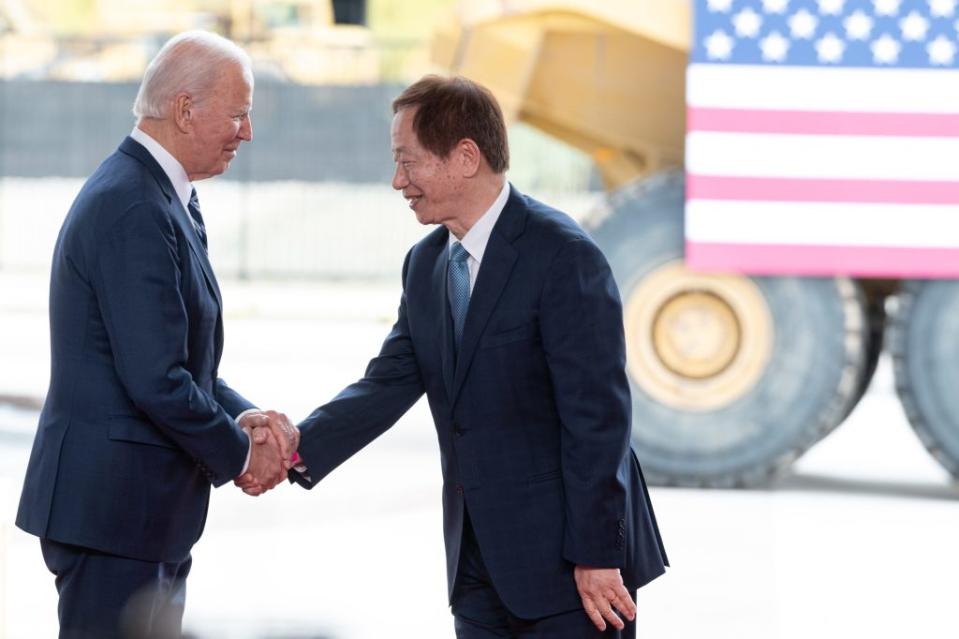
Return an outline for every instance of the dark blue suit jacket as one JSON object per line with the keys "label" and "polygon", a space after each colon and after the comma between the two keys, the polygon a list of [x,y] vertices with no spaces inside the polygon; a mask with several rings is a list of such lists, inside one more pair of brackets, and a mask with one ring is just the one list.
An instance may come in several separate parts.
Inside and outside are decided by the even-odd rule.
{"label": "dark blue suit jacket", "polygon": [[403,267],[403,293],[397,321],[377,357],[371,361],[364,377],[303,421],[300,452],[315,482],[391,426],[426,391],[438,435],[444,480],[443,501],[449,589],[455,584],[465,508],[469,513],[483,557],[498,593],[514,615],[533,619],[582,607],[572,576],[574,564],[620,568],[627,586],[639,587],[664,572],[666,558],[639,465],[629,445],[631,406],[626,375],[621,301],[609,268],[599,249],[569,217],[513,190],[491,235],[473,291],[458,357],[454,352],[446,287],[448,231],[440,226],[412,248]]}
{"label": "dark blue suit jacket", "polygon": [[248,450],[248,439],[231,418],[253,406],[218,378],[217,369],[224,343],[219,289],[206,253],[164,172],[144,147],[128,137],[85,183],[64,221],[55,249],[50,286],[51,380],[26,474],[16,525],[37,536],[150,562],[183,560],[203,530],[211,485],[221,485],[241,472]]}

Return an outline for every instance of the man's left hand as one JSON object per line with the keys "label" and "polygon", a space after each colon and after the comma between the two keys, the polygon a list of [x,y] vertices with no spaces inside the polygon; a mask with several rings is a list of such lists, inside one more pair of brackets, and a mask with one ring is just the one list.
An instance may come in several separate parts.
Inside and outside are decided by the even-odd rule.
{"label": "man's left hand", "polygon": [[618,568],[599,568],[577,565],[574,570],[575,582],[586,613],[600,631],[605,631],[608,622],[619,631],[626,626],[616,611],[631,621],[635,620],[636,610],[635,605],[623,582]]}

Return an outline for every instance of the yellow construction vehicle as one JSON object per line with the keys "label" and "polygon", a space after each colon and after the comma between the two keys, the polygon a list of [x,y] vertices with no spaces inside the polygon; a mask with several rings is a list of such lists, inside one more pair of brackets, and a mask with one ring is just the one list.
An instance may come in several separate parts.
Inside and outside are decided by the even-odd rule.
{"label": "yellow construction vehicle", "polygon": [[[948,261],[953,248],[897,247],[895,232],[911,229],[910,211],[939,216],[922,233],[928,246],[953,235],[946,211],[959,216],[959,181],[954,172],[911,191],[922,205],[896,208],[908,191],[882,186],[911,180],[906,160],[882,151],[860,158],[887,171],[886,179],[869,184],[892,194],[884,204],[867,193],[837,204],[810,230],[823,245],[779,269],[777,250],[792,256],[793,244],[736,244],[738,225],[718,229],[734,239],[723,246],[766,250],[764,268],[741,267],[735,248],[728,249],[726,268],[690,268],[687,196],[692,176],[686,155],[702,148],[707,135],[687,138],[688,74],[752,46],[773,95],[788,73],[804,73],[770,61],[804,45],[800,36],[820,26],[823,43],[819,62],[859,45],[835,36],[864,23],[889,30],[871,51],[888,63],[910,39],[893,40],[907,15],[942,29],[942,37],[929,43],[930,60],[953,64],[957,48],[951,18],[927,2],[857,3],[708,0],[692,6],[694,0],[474,0],[461,3],[455,19],[437,32],[432,57],[441,67],[479,81],[495,92],[509,120],[527,123],[591,155],[609,193],[608,204],[585,223],[609,259],[623,296],[636,448],[653,481],[663,484],[724,487],[764,484],[843,421],[863,395],[884,345],[893,356],[897,389],[911,423],[925,446],[953,475],[959,477],[959,319],[959,284]],[[931,144],[937,128],[954,141],[958,104],[938,99],[932,111],[882,122],[902,129],[914,121],[939,123],[918,133],[895,133],[866,142]],[[802,192],[803,180],[765,181],[771,211],[785,210],[775,189],[789,187],[794,201],[815,200]],[[863,144],[865,123],[879,120],[857,114],[847,119],[861,130],[830,140],[843,158],[848,145]],[[886,233],[883,246],[853,247],[844,258],[842,243],[856,236]],[[913,98],[893,81],[882,87],[881,99],[861,109]],[[738,154],[737,145],[716,143],[710,167]],[[732,86],[719,82],[708,88],[731,104],[738,99]],[[703,115],[748,115],[748,108],[700,110]],[[824,153],[815,160],[841,174],[841,162]],[[762,40],[761,19],[779,29]],[[778,123],[768,117],[751,125],[755,131]],[[793,117],[799,107],[785,105],[776,116]],[[867,17],[859,4],[873,4],[878,13]],[[876,222],[855,226],[853,213]],[[780,135],[777,140],[793,143],[800,135]],[[764,155],[750,166],[761,173]],[[863,14],[843,23],[854,8]],[[941,88],[954,80],[939,75]],[[853,95],[840,82],[832,88]],[[922,71],[931,79],[938,69]],[[866,40],[861,55],[870,56]]]}
{"label": "yellow construction vehicle", "polygon": [[0,72],[3,77],[30,77],[63,80],[100,81],[137,81],[159,45],[173,33],[196,28],[214,30],[240,43],[251,54],[257,77],[271,77],[302,84],[370,84],[380,80],[379,52],[368,29],[362,25],[337,23],[332,0],[161,0],[134,3],[126,0],[95,0],[69,22],[63,22],[52,5],[34,0],[0,0]]}
{"label": "yellow construction vehicle", "polygon": [[17,0],[0,0],[0,79],[42,74],[46,68],[56,57],[57,48],[52,38],[43,32],[28,11]]}

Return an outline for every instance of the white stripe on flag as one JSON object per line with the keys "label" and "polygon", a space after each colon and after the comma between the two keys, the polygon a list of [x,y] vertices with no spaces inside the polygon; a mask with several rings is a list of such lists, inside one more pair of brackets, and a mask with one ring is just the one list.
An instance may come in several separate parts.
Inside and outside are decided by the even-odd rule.
{"label": "white stripe on flag", "polygon": [[797,203],[786,202],[691,200],[686,204],[686,239],[692,242],[805,245],[912,247],[955,247],[959,236],[959,205],[917,205]]}
{"label": "white stripe on flag", "polygon": [[694,107],[789,110],[840,111],[898,113],[959,113],[959,70],[945,70],[789,67],[703,64],[691,64],[687,71],[687,105]]}
{"label": "white stripe on flag", "polygon": [[703,175],[758,177],[779,177],[950,181],[959,180],[959,138],[905,137],[876,137],[872,136],[752,134],[717,132],[689,132],[686,139],[686,167],[688,172]]}

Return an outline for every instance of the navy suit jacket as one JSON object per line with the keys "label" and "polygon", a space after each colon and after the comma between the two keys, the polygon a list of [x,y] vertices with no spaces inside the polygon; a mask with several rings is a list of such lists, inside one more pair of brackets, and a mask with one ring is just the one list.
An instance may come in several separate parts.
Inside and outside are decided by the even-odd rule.
{"label": "navy suit jacket", "polygon": [[302,424],[300,451],[314,483],[388,428],[426,391],[439,440],[443,477],[444,528],[450,593],[455,583],[465,511],[469,514],[481,552],[498,593],[515,616],[536,618],[582,607],[573,577],[573,565],[620,568],[627,586],[637,588],[664,572],[666,558],[640,468],[630,446],[631,405],[626,374],[621,301],[609,268],[599,249],[569,217],[511,189],[510,197],[492,232],[472,294],[459,353],[455,354],[447,295],[448,230],[440,226],[411,249],[403,267],[403,292],[397,321],[363,379],[343,390],[333,401],[315,410]]}
{"label": "navy suit jacket", "polygon": [[16,525],[37,536],[140,560],[177,562],[185,558],[203,530],[211,485],[221,485],[240,473],[248,453],[248,439],[232,418],[252,405],[217,377],[223,341],[220,292],[205,250],[163,170],[143,146],[128,137],[85,183],[65,219],[54,252],[50,287],[51,379],[24,482]]}

